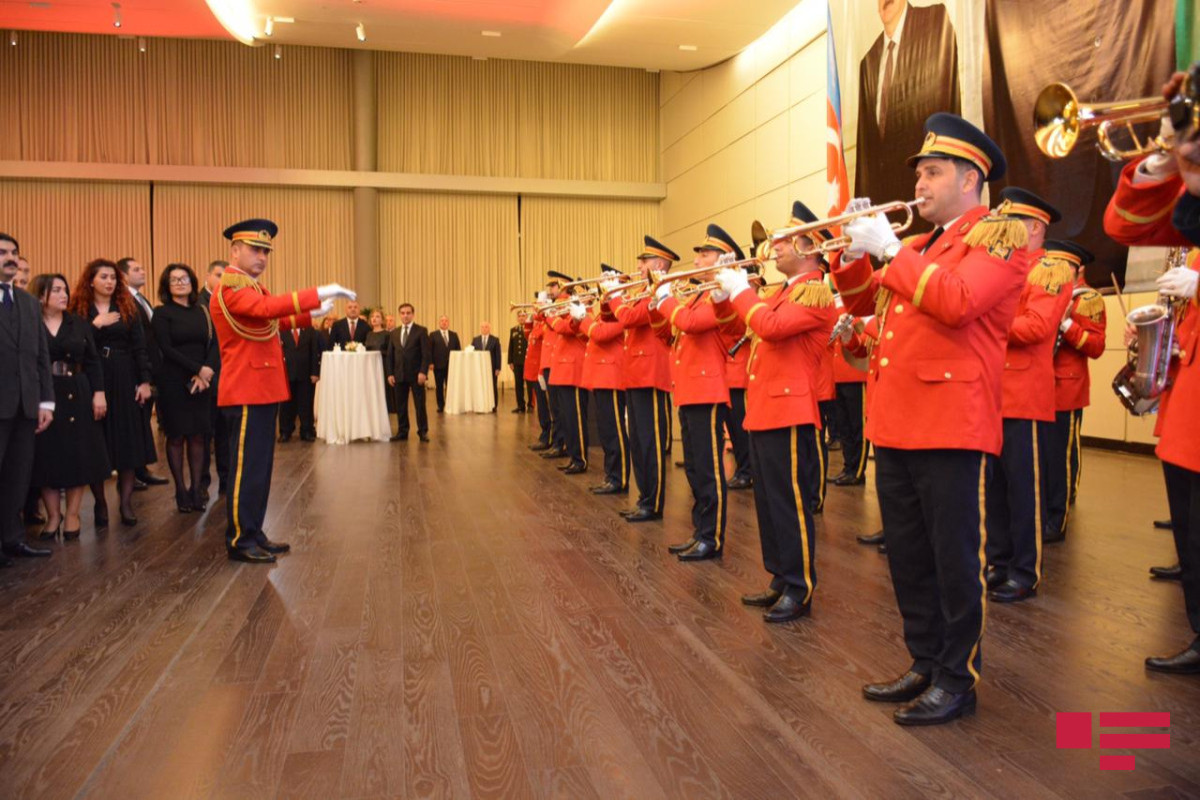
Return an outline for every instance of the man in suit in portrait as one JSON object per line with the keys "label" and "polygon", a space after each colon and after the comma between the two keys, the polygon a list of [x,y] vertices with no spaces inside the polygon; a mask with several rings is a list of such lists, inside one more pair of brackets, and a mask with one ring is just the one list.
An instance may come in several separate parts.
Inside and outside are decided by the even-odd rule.
{"label": "man in suit in portrait", "polygon": [[333,323],[330,333],[331,348],[340,345],[343,349],[351,341],[365,343],[368,335],[371,331],[370,323],[360,317],[360,304],[356,301],[349,301],[346,307],[346,317]]}
{"label": "man in suit in portrait", "polygon": [[290,398],[281,404],[279,423],[279,443],[289,442],[295,429],[297,415],[299,417],[301,441],[311,442],[316,440],[314,413],[315,388],[320,376],[320,360],[322,352],[316,332],[310,327],[279,331],[290,390]]}
{"label": "man in suit in portrait", "polygon": [[55,406],[55,395],[51,375],[48,340],[42,320],[40,303],[33,297],[13,285],[18,269],[19,246],[14,237],[0,233],[0,373],[4,378],[0,383],[0,550],[0,567],[12,566],[12,557],[50,556],[51,550],[30,547],[24,540],[24,529],[19,515],[26,501],[34,458],[35,437],[51,424]]}
{"label": "man in suit in portrait", "polygon": [[409,431],[408,398],[411,391],[416,419],[418,436],[421,442],[428,442],[428,425],[425,390],[428,371],[432,362],[432,344],[426,328],[413,322],[415,310],[411,304],[405,303],[399,307],[399,325],[391,332],[387,356],[388,362],[385,366],[389,385],[394,387],[398,425],[397,434],[391,437],[392,441],[407,440]]}
{"label": "man in suit in portrait", "polygon": [[432,368],[435,376],[437,408],[438,413],[444,413],[445,397],[445,390],[448,374],[450,352],[462,350],[458,334],[450,329],[450,322],[447,316],[442,316],[438,323],[438,330],[431,335],[432,353]]}
{"label": "man in suit in portrait", "polygon": [[510,329],[507,360],[514,377],[517,404],[512,413],[526,413],[526,394],[525,381],[523,376],[528,344],[525,328],[527,316],[525,312],[519,312],[517,316],[517,324]]}
{"label": "man in suit in portrait", "polygon": [[935,112],[960,113],[960,94],[955,33],[943,3],[915,7],[907,0],[877,0],[880,19],[884,29],[860,62],[857,138],[857,163],[853,196],[871,198],[874,203],[911,199],[913,195],[913,171],[893,154],[917,152],[921,149],[924,121]]}
{"label": "man in suit in portrait", "polygon": [[485,321],[480,324],[480,334],[472,339],[472,346],[475,350],[490,352],[492,364],[492,377],[494,402],[492,413],[496,413],[496,406],[498,402],[497,381],[501,366],[501,352],[499,339],[491,334],[491,328],[490,323]]}

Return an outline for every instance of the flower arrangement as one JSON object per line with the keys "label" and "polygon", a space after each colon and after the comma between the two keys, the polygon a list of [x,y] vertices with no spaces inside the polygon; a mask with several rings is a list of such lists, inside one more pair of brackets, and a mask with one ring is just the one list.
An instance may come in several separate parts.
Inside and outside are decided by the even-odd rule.
{"label": "flower arrangement", "polygon": [[346,352],[366,352],[365,344],[355,341],[351,341],[346,344],[344,348]]}

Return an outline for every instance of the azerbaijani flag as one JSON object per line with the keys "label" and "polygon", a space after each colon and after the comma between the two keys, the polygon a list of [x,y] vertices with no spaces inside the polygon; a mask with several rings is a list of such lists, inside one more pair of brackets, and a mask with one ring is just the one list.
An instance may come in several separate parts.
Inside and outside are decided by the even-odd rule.
{"label": "azerbaijani flag", "polygon": [[831,16],[827,2],[827,166],[826,170],[829,211],[830,216],[840,213],[849,202],[849,186],[843,148],[842,133],[840,89]]}

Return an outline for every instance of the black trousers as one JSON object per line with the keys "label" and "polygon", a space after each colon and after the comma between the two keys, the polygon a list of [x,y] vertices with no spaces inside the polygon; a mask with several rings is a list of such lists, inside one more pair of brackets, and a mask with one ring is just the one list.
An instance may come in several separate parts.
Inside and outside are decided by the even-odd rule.
{"label": "black trousers", "polygon": [[[817,448],[817,459],[819,470],[811,475],[812,483],[810,487],[809,500],[812,513],[817,514],[822,513],[827,491],[827,472],[829,468],[829,440],[827,431],[814,429],[814,435]],[[826,417],[827,412],[832,417],[833,409],[833,401],[819,401],[822,419]]]}
{"label": "black trousers", "polygon": [[654,388],[633,388],[627,390],[629,449],[634,476],[638,489],[637,507],[661,516],[664,507],[668,444],[671,414],[669,394]]}
{"label": "black trousers", "polygon": [[436,390],[437,411],[443,412],[445,407],[445,394],[448,375],[448,369],[436,369],[435,367],[434,371]]}
{"label": "black trousers", "polygon": [[750,459],[754,483],[754,496],[764,568],[772,575],[771,589],[790,593],[803,602],[810,602],[816,587],[815,552],[815,535],[812,516],[804,497],[812,483],[811,472],[817,468],[816,431],[812,424],[779,429],[749,432]]}
{"label": "black trousers", "polygon": [[626,421],[626,392],[612,389],[597,389],[593,391],[595,403],[597,428],[604,454],[605,481],[625,489],[629,484],[630,459]]}
{"label": "black trousers", "polygon": [[210,464],[215,459],[219,490],[223,491],[227,489],[230,464],[230,435],[225,414],[217,404],[218,387],[215,381],[210,389],[212,429],[205,446],[201,485],[206,492],[211,484]]}
{"label": "black trousers", "polygon": [[295,432],[296,420],[299,416],[300,437],[316,437],[314,414],[315,385],[307,378],[289,382],[291,398],[280,405],[279,430],[281,437],[289,437]]}
{"label": "black trousers", "polygon": [[865,414],[865,383],[859,382],[836,383],[839,426],[839,439],[842,443],[842,453],[844,461],[843,471],[861,479],[865,472],[869,447],[869,443],[864,440]]}
{"label": "black trousers", "polygon": [[536,407],[540,432],[538,440],[541,444],[550,444],[551,438],[551,428],[552,422],[549,395],[541,386],[539,382],[535,381],[526,381],[529,385],[531,396],[534,400]]}
{"label": "black trousers", "polygon": [[751,478],[749,443],[747,433],[743,427],[746,413],[746,389],[730,387],[730,406],[727,417],[727,426],[734,456],[735,464],[734,478]]}
{"label": "black trousers", "polygon": [[408,400],[411,392],[412,404],[415,412],[418,435],[425,435],[428,431],[428,420],[426,408],[426,385],[403,383],[398,381],[394,388],[394,392],[398,425],[398,435],[407,436],[410,429],[408,410]]}
{"label": "black trousers", "polygon": [[556,397],[562,437],[565,449],[569,456],[571,464],[581,464],[586,467],[587,463],[588,431],[588,392],[578,387],[572,386],[561,385],[549,387],[551,394]]}
{"label": "black trousers", "polygon": [[719,552],[725,544],[727,506],[727,485],[723,458],[724,436],[728,407],[723,404],[682,405],[679,409],[686,475],[694,498],[692,510],[693,536],[697,541],[713,544]]}
{"label": "black trousers", "polygon": [[841,411],[835,394],[834,398],[818,401],[819,410],[823,428],[823,438],[827,443],[836,440],[840,441],[842,433],[841,428]]}
{"label": "black trousers", "polygon": [[1074,504],[1079,481],[1081,462],[1080,432],[1082,423],[1083,409],[1057,412],[1052,429],[1046,437],[1042,447],[1043,457],[1042,466],[1046,491],[1044,532],[1066,533],[1070,506]]}
{"label": "black trousers", "polygon": [[231,470],[231,483],[228,490],[226,543],[229,548],[247,549],[265,543],[267,537],[263,528],[270,492],[275,443],[274,434],[279,404],[228,406],[223,409],[230,432]]}
{"label": "black trousers", "polygon": [[553,449],[566,449],[564,434],[564,423],[563,413],[560,407],[561,395],[549,383],[550,368],[546,368],[541,371],[546,385],[546,392],[548,399],[548,407],[551,419],[550,441]]}
{"label": "black trousers", "polygon": [[37,420],[23,417],[0,419],[0,543],[5,547],[12,547],[24,541],[24,528],[20,516],[25,505],[26,495],[29,489],[34,458]]}
{"label": "black trousers", "polygon": [[1003,423],[1004,441],[1000,457],[986,488],[987,545],[986,552],[989,566],[1000,570],[1001,574],[1023,586],[1036,588],[1041,580],[1042,558],[1042,500],[1040,440],[1049,430],[1049,424],[1028,420],[1004,418]]}
{"label": "black trousers", "polygon": [[514,388],[516,395],[516,409],[523,411],[526,407],[526,391],[525,382],[523,378],[524,367],[524,363],[512,363],[514,379]]}
{"label": "black trousers", "polygon": [[1185,607],[1189,623],[1197,637],[1192,646],[1200,651],[1200,473],[1164,462],[1163,468],[1176,550],[1182,570],[1182,583]]}
{"label": "black trousers", "polygon": [[903,622],[905,642],[913,659],[912,670],[932,677],[934,684],[949,692],[962,692],[974,686],[979,679],[986,590],[983,557],[984,523],[983,493],[991,461],[983,452],[964,450],[903,450],[876,446],[876,484],[893,585]]}

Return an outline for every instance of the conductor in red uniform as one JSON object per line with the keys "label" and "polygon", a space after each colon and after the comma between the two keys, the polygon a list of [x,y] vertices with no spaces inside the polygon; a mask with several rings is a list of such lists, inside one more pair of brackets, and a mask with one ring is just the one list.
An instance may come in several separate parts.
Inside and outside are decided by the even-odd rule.
{"label": "conductor in red uniform", "polygon": [[217,401],[227,420],[231,438],[226,545],[230,559],[255,563],[274,563],[276,554],[289,551],[289,544],[270,541],[263,529],[271,482],[278,405],[291,396],[278,331],[311,326],[312,318],[329,312],[336,297],[355,299],[354,293],[335,284],[273,296],[258,282],[266,267],[278,229],[275,223],[264,219],[250,219],[229,226],[223,234],[231,242],[229,264],[209,305],[220,348],[223,373]]}
{"label": "conductor in red uniform", "polygon": [[[866,434],[876,447],[876,483],[893,583],[912,661],[907,673],[892,681],[866,685],[862,691],[869,701],[907,703],[893,714],[897,724],[937,725],[974,711],[984,626],[983,495],[991,456],[999,455],[1002,437],[1001,384],[1008,330],[1028,271],[1025,227],[1018,222],[986,222],[987,208],[979,202],[984,181],[1000,179],[1007,168],[1003,153],[982,131],[955,115],[940,113],[928,118],[922,150],[907,161],[915,170],[915,195],[923,200],[918,213],[936,228],[902,245],[887,220],[878,215],[854,220],[844,228],[851,242],[832,272],[848,311],[860,316],[878,312],[880,334]],[[874,273],[866,253],[880,259],[884,267]],[[854,200],[850,210],[866,207],[864,200]]]}

